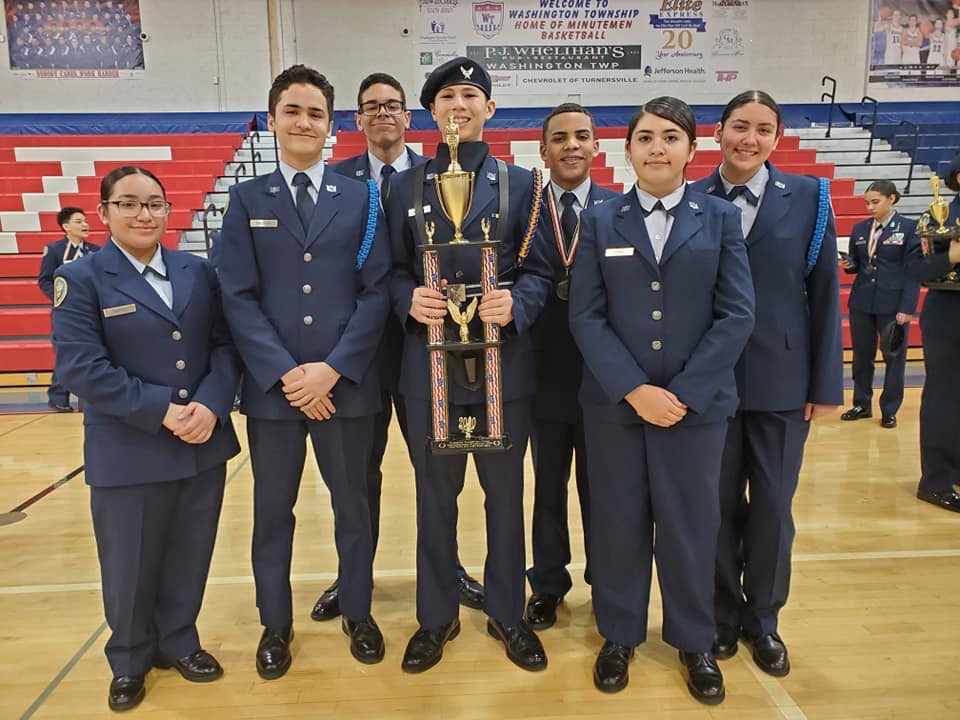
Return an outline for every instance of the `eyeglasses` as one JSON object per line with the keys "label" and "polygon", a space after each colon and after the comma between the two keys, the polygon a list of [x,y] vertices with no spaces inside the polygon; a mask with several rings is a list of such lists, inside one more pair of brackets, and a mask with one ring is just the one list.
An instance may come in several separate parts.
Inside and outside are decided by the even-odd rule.
{"label": "eyeglasses", "polygon": [[163,200],[152,200],[148,202],[143,202],[132,200],[121,200],[117,201],[105,201],[104,204],[113,205],[117,207],[119,214],[123,217],[133,218],[139,216],[143,208],[146,208],[151,216],[156,217],[164,217],[170,214],[171,207],[171,203]]}
{"label": "eyeglasses", "polygon": [[369,101],[360,104],[358,113],[365,116],[375,116],[379,114],[381,107],[389,115],[397,115],[401,113],[405,110],[405,103],[399,100],[390,100],[383,103],[379,103],[375,101]]}

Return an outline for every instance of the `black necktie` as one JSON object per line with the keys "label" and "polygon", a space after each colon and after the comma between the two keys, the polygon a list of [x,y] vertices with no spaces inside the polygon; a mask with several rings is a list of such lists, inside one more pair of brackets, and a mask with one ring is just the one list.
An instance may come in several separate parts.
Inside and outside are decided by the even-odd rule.
{"label": "black necktie", "polygon": [[641,205],[641,209],[645,217],[649,216],[653,212],[657,210],[662,210],[668,214],[672,214],[671,210],[667,210],[661,201],[657,200],[655,204],[648,210]]}
{"label": "black necktie", "polygon": [[562,230],[564,237],[564,246],[569,249],[577,229],[578,218],[573,206],[577,199],[574,193],[570,192],[564,192],[560,199],[563,209],[560,220]]}
{"label": "black necktie", "polygon": [[152,274],[164,281],[168,280],[167,274],[161,272],[155,268],[149,265],[144,267],[142,274],[145,278],[150,274]]}
{"label": "black necktie", "polygon": [[293,184],[297,188],[296,197],[296,204],[298,213],[305,233],[309,228],[315,205],[314,201],[307,189],[313,184],[307,174],[303,172],[299,172],[294,175]]}
{"label": "black necktie", "polygon": [[391,165],[384,165],[381,171],[381,182],[385,180],[395,173],[396,169]]}
{"label": "black necktie", "polygon": [[742,194],[748,203],[754,206],[758,205],[758,197],[748,188],[744,185],[736,185],[731,188],[730,192],[726,194],[726,199],[731,202]]}

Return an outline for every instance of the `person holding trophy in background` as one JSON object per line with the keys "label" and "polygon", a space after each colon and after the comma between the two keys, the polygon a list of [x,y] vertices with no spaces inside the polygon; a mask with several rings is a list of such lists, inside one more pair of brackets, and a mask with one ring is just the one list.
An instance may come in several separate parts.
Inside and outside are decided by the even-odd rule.
{"label": "person holding trophy in background", "polygon": [[[940,179],[934,175],[930,180],[934,193],[934,199],[918,225],[919,244],[910,255],[907,271],[929,288],[920,317],[924,356],[925,380],[921,398],[920,419],[921,477],[917,492],[919,499],[950,511],[960,512],[960,495],[957,491],[960,475],[960,398],[960,284],[957,266],[960,262],[960,193],[950,204],[939,195]],[[949,189],[960,192],[960,153],[950,163],[944,182]]]}
{"label": "person holding trophy in background", "polygon": [[[456,58],[436,68],[426,80],[419,99],[445,134],[434,160],[396,175],[385,205],[394,262],[391,299],[405,332],[399,392],[404,396],[417,491],[417,618],[420,626],[409,642],[401,665],[405,672],[423,672],[440,661],[445,644],[459,633],[456,563],[457,498],[463,487],[467,452],[473,452],[485,498],[487,533],[487,557],[484,572],[488,634],[504,642],[509,659],[526,670],[545,669],[548,660],[539,639],[523,619],[524,595],[523,460],[530,424],[530,399],[535,387],[533,357],[528,331],[552,290],[550,267],[533,242],[539,208],[539,180],[528,171],[493,159],[482,139],[484,123],[494,115],[490,75],[482,65],[466,58]],[[449,353],[450,343],[462,346]]]}

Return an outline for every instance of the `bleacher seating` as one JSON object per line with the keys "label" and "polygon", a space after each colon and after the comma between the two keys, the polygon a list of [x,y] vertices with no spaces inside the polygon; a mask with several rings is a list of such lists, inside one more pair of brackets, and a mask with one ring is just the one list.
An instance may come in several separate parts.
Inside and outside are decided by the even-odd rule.
{"label": "bleacher seating", "polygon": [[153,171],[164,184],[173,207],[162,243],[167,247],[178,248],[182,234],[194,228],[197,214],[242,142],[241,133],[208,133],[200,134],[82,135],[20,135],[0,136],[0,373],[51,370],[54,356],[49,342],[50,322],[49,302],[36,285],[43,246],[64,236],[55,219],[58,210],[69,205],[84,209],[91,227],[90,240],[100,245],[106,240],[106,229],[97,216],[100,178],[114,168],[134,163]]}

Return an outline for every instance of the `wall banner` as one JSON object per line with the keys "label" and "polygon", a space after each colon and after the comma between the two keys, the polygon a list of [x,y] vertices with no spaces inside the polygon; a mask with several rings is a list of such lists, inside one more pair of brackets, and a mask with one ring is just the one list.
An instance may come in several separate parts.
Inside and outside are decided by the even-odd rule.
{"label": "wall banner", "polygon": [[618,93],[642,88],[643,95],[678,94],[677,83],[699,86],[700,93],[715,93],[727,97],[748,87],[747,49],[750,43],[750,0],[502,0],[419,0],[413,21],[416,49],[416,78],[425,78],[434,67],[461,54],[484,64],[492,75],[495,95]]}
{"label": "wall banner", "polygon": [[960,0],[874,0],[871,20],[870,51],[868,83],[889,87],[960,87]]}

